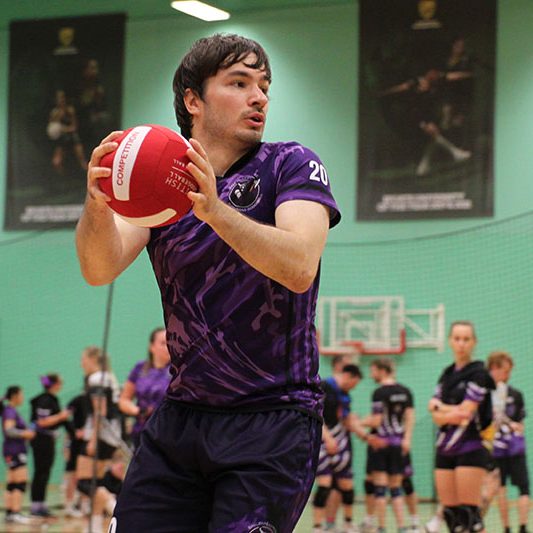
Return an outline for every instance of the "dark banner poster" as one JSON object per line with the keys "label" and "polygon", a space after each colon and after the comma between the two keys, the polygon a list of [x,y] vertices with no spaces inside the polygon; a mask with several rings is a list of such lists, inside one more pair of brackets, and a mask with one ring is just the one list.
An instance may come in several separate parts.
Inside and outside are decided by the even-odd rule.
{"label": "dark banner poster", "polygon": [[86,166],[92,150],[108,132],[120,128],[121,118],[123,58],[125,17],[121,14],[12,22],[10,28],[8,157],[5,229],[35,229],[73,226],[80,215],[86,188]]}
{"label": "dark banner poster", "polygon": [[493,212],[493,144],[496,27],[496,0],[360,0],[360,55],[357,218],[361,220],[380,220],[491,216]]}

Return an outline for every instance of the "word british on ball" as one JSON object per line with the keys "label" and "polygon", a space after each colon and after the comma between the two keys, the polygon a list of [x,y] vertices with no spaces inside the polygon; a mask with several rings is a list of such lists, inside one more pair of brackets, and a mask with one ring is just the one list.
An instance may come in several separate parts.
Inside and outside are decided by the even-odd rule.
{"label": "word british on ball", "polygon": [[115,141],[119,143],[118,149],[103,156],[100,165],[112,169],[111,177],[99,179],[101,189],[112,199],[108,204],[112,210],[128,222],[140,227],[156,227],[169,225],[177,221],[190,210],[192,203],[187,197],[188,191],[197,191],[197,183],[185,168],[189,162],[186,152],[191,146],[185,138],[171,129],[158,125],[140,125],[127,130]]}

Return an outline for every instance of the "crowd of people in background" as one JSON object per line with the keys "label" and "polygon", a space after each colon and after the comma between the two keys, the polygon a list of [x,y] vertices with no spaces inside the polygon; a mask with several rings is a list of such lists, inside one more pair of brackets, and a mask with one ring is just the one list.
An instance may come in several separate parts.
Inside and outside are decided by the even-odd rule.
{"label": "crowd of people in background", "polygon": [[[371,412],[361,417],[351,410],[351,392],[363,378],[363,374],[350,356],[340,355],[332,357],[332,375],[321,383],[324,393],[324,426],[314,494],[312,499],[314,531],[334,531],[338,510],[342,507],[343,532],[381,533],[385,531],[387,501],[391,505],[399,533],[419,531],[437,533],[445,523],[450,531],[484,531],[483,517],[493,498],[497,497],[504,533],[511,533],[506,487],[509,481],[519,490],[518,507],[519,533],[526,533],[530,500],[524,433],[525,408],[522,393],[508,384],[514,364],[512,357],[502,350],[491,353],[486,362],[472,360],[477,338],[473,324],[467,321],[452,323],[448,337],[455,361],[442,372],[428,408],[438,429],[436,444],[435,482],[439,505],[436,515],[425,525],[421,525],[417,510],[417,496],[412,479],[411,449],[415,423],[414,399],[410,389],[396,380],[393,360],[385,357],[374,358],[370,365],[370,375],[376,385],[371,397]],[[146,422],[164,397],[168,385],[170,361],[165,328],[155,328],[149,336],[147,357],[135,363],[122,387],[111,369],[108,358],[101,348],[92,345],[83,350],[80,363],[83,373],[83,387],[62,409],[58,395],[64,383],[59,373],[40,376],[43,391],[30,400],[30,423],[25,422],[19,411],[24,402],[24,392],[19,385],[8,386],[2,402],[3,455],[6,465],[5,522],[24,524],[54,517],[47,502],[47,488],[56,453],[55,447],[61,428],[67,430],[64,488],[65,516],[74,518],[89,517],[93,533],[103,531],[105,518],[111,516],[131,452],[138,446],[140,434]],[[354,485],[352,433],[367,445],[366,470],[364,478],[365,515],[360,525],[353,521]],[[27,455],[30,447],[33,455],[30,516],[22,515],[22,505],[29,478]],[[408,521],[404,516],[404,503],[408,511]]]}
{"label": "crowd of people in background", "polygon": [[[436,514],[423,526],[418,515],[418,500],[412,477],[411,449],[415,423],[414,399],[410,389],[396,381],[394,363],[390,358],[377,357],[370,364],[370,374],[376,385],[371,400],[371,412],[364,417],[351,411],[350,393],[364,377],[349,355],[337,355],[332,358],[332,376],[322,382],[325,398],[323,437],[313,499],[314,532],[333,531],[369,533],[384,533],[386,525],[386,505],[390,501],[398,533],[417,532],[438,533],[444,525],[451,532],[485,532],[484,517],[493,498],[497,495],[503,533],[511,533],[511,528],[506,487],[509,480],[518,490],[518,533],[526,533],[530,501],[524,430],[525,409],[522,393],[508,384],[514,362],[507,352],[497,351],[490,354],[486,362],[473,360],[477,340],[474,325],[469,321],[457,321],[451,325],[448,338],[454,361],[442,373],[427,407],[437,428],[434,478],[439,506]],[[359,525],[353,523],[354,480],[350,432],[367,444],[366,470],[364,480],[365,516]],[[344,508],[342,529],[336,529],[337,510],[342,502]],[[410,518],[404,518],[404,503]]]}
{"label": "crowd of people in background", "polygon": [[[104,530],[105,516],[111,516],[131,454],[138,443],[138,436],[144,425],[163,398],[170,379],[170,359],[166,343],[166,332],[164,328],[156,328],[149,336],[147,357],[135,364],[122,387],[111,369],[110,360],[100,347],[88,346],[82,351],[80,363],[84,378],[79,393],[68,402],[66,408],[62,408],[58,395],[63,385],[62,377],[55,372],[39,377],[43,391],[30,400],[30,422],[26,422],[19,412],[24,403],[24,392],[19,385],[8,386],[1,404],[3,443],[3,455],[6,466],[5,519],[7,523],[28,524],[55,519],[47,499],[47,489],[56,454],[56,445],[62,429],[66,431],[65,446],[64,507],[66,517],[75,518],[87,517],[91,532],[98,533]],[[22,514],[22,504],[29,480],[28,453],[31,448],[33,458],[33,475],[31,481],[31,501],[29,515]]]}

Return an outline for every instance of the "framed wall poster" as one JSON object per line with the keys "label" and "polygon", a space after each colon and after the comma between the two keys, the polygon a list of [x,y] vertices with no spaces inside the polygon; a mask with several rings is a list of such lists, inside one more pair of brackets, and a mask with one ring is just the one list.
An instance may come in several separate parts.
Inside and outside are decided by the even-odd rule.
{"label": "framed wall poster", "polygon": [[8,159],[5,219],[5,229],[39,229],[72,227],[79,217],[85,196],[87,161],[93,149],[107,133],[120,128],[121,118],[125,15],[112,14],[71,18],[19,21],[11,22],[10,30]]}
{"label": "framed wall poster", "polygon": [[496,0],[360,0],[360,49],[357,220],[380,220],[493,216],[493,142],[496,24]]}

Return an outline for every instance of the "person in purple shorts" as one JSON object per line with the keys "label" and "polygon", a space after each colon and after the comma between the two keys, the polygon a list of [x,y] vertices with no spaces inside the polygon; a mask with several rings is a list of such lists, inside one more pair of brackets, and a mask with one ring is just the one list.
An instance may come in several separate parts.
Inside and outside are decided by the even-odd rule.
{"label": "person in purple shorts", "polygon": [[152,330],[149,339],[148,358],[137,363],[132,370],[123,386],[118,404],[122,413],[136,417],[131,433],[131,437],[134,447],[138,448],[140,433],[148,419],[163,399],[170,380],[169,368],[170,364],[170,356],[166,341],[166,331],[163,327]]}
{"label": "person in purple shorts", "polygon": [[496,384],[496,390],[492,392],[492,400],[496,431],[493,442],[493,457],[500,476],[500,482],[498,503],[504,533],[510,533],[509,505],[506,486],[508,478],[518,488],[519,496],[517,504],[519,519],[519,533],[527,533],[527,527],[530,502],[529,480],[526,456],[526,449],[524,433],[525,407],[523,395],[520,391],[508,384],[514,364],[512,357],[509,353],[502,351],[495,351],[490,354],[487,360],[487,367]]}
{"label": "person in purple shorts", "polygon": [[28,477],[27,460],[27,448],[26,441],[35,438],[35,431],[29,427],[16,410],[24,401],[23,391],[20,386],[13,385],[8,388],[4,397],[0,403],[0,414],[2,419],[3,443],[3,455],[7,468],[5,504],[6,511],[5,521],[9,523],[30,524],[32,519],[21,514],[23,496],[26,489]]}
{"label": "person in purple shorts", "polygon": [[435,479],[436,489],[440,504],[444,507],[443,515],[450,532],[463,531],[485,532],[480,510],[481,498],[481,490],[486,472],[487,457],[480,432],[492,423],[492,405],[490,391],[494,389],[494,382],[485,368],[483,362],[471,360],[476,343],[476,336],[474,325],[468,321],[457,321],[451,324],[449,335],[449,343],[454,355],[454,363],[447,367],[440,376],[435,393],[428,406],[435,423],[439,428],[436,444]]}
{"label": "person in purple shorts", "polygon": [[150,418],[141,435],[140,444],[127,473],[110,528],[111,532],[189,532],[291,533],[307,501],[313,483],[320,445],[322,400],[314,322],[319,279],[319,264],[329,229],[341,220],[324,165],[314,152],[296,142],[261,142],[269,105],[270,65],[264,49],[256,42],[237,35],[216,35],[196,41],[179,66],[173,81],[176,116],[183,135],[191,140],[189,171],[197,181],[199,191],[187,193],[193,204],[191,211],[171,226],[152,229],[134,227],[112,214],[97,181],[111,172],[100,166],[101,157],[117,148],[118,131],[107,136],[92,154],[88,172],[88,195],[77,229],[77,249],[83,275],[91,285],[111,283],[146,246],[161,293],[172,372],[167,397]]}

